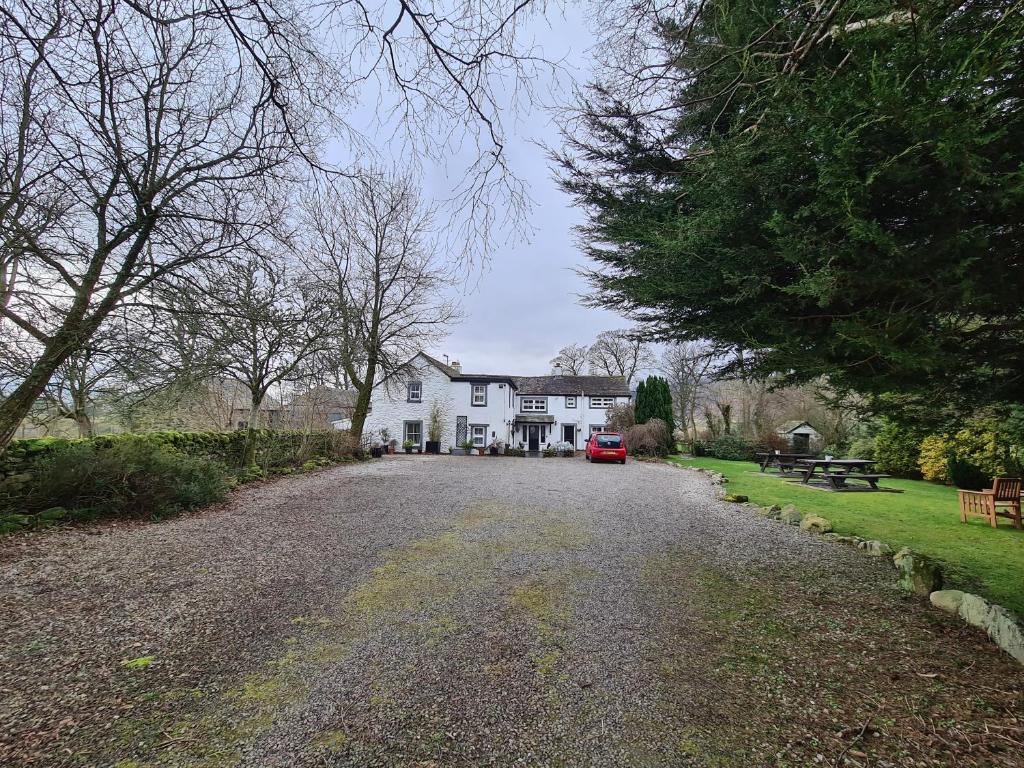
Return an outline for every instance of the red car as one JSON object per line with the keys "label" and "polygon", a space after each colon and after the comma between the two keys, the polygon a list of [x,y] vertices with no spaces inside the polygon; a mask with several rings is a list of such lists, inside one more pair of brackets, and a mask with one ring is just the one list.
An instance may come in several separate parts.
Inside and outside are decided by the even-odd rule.
{"label": "red car", "polygon": [[617,432],[594,432],[586,443],[585,456],[587,461],[616,461],[626,464],[626,447],[624,436]]}

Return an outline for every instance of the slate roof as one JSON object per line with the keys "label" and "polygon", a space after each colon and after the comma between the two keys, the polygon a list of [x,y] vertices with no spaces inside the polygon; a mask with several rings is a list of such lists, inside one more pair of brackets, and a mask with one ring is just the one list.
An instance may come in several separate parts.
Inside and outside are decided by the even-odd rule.
{"label": "slate roof", "polygon": [[630,390],[624,378],[593,375],[576,376],[566,375],[551,375],[547,376],[523,377],[512,377],[513,382],[520,395],[577,395],[582,394],[590,396],[611,396],[630,397]]}
{"label": "slate roof", "polygon": [[494,374],[473,374],[460,372],[433,357],[421,352],[421,356],[448,376],[452,381],[508,382],[518,390],[518,394],[533,395],[576,395],[630,397],[630,388],[623,377],[616,377],[593,375],[574,376],[568,375],[555,375],[526,377]]}
{"label": "slate roof", "polygon": [[785,422],[777,428],[777,432],[782,433],[788,433],[802,426],[806,425],[812,430],[817,431],[812,425],[805,421],[800,421],[794,420]]}

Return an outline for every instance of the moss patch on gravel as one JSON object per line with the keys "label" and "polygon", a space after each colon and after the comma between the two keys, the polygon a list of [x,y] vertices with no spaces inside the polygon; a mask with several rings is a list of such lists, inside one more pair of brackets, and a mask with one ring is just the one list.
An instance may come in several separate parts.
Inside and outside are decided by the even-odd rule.
{"label": "moss patch on gravel", "polygon": [[645,572],[666,653],[657,663],[663,710],[680,724],[679,752],[701,765],[716,766],[847,764],[841,756],[850,755],[863,765],[944,764],[951,748],[956,750],[959,766],[1013,766],[996,732],[1015,725],[1024,697],[1021,687],[1008,686],[989,670],[986,681],[962,674],[953,659],[934,656],[935,635],[947,627],[938,616],[930,629],[893,619],[887,597],[865,591],[846,592],[837,584],[809,583],[806,573],[794,567],[766,569],[746,566],[727,571],[695,553],[678,551],[651,558]]}

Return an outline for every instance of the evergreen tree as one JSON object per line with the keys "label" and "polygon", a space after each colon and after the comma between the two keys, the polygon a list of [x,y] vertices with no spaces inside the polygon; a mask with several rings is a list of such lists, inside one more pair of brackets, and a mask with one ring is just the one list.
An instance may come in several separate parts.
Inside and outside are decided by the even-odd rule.
{"label": "evergreen tree", "polygon": [[635,77],[595,84],[579,111],[584,129],[566,133],[566,151],[559,157],[562,185],[589,214],[581,233],[595,265],[593,303],[624,313],[661,340],[710,340],[718,350],[757,349],[753,374],[793,384],[826,376],[837,391],[858,391],[891,408],[915,405],[921,413],[956,406],[967,409],[993,401],[1024,402],[1024,274],[1020,246],[1024,239],[1024,15],[1011,0],[908,4],[904,10],[878,0],[848,0],[837,15],[832,3],[799,5],[783,0],[710,0],[678,6],[680,17],[651,25],[660,37],[647,48],[651,61],[637,54]]}
{"label": "evergreen tree", "polygon": [[637,386],[634,404],[634,416],[636,424],[644,424],[650,417],[650,410],[647,389],[645,381],[641,380]]}

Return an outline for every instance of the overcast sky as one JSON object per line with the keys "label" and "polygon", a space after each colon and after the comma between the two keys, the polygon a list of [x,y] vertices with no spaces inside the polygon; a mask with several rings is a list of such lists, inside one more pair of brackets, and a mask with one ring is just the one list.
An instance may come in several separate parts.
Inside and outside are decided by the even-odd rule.
{"label": "overcast sky", "polygon": [[[628,327],[627,320],[609,312],[579,306],[578,298],[591,289],[574,271],[587,263],[574,242],[573,226],[583,218],[557,186],[543,145],[559,147],[560,137],[550,106],[567,102],[574,82],[582,84],[590,80],[593,37],[582,10],[573,5],[565,10],[550,9],[547,15],[531,17],[523,27],[522,43],[533,42],[547,60],[561,62],[560,73],[550,82],[534,83],[539,104],[501,115],[507,136],[506,151],[513,171],[525,184],[533,201],[525,224],[532,232],[527,238],[518,234],[496,243],[486,264],[478,261],[471,267],[464,283],[452,288],[466,318],[452,332],[446,342],[429,351],[461,362],[466,372],[536,375],[550,372],[549,362],[562,346],[574,343],[589,344],[600,331]],[[468,152],[423,169],[424,192],[443,197],[457,181]]]}

